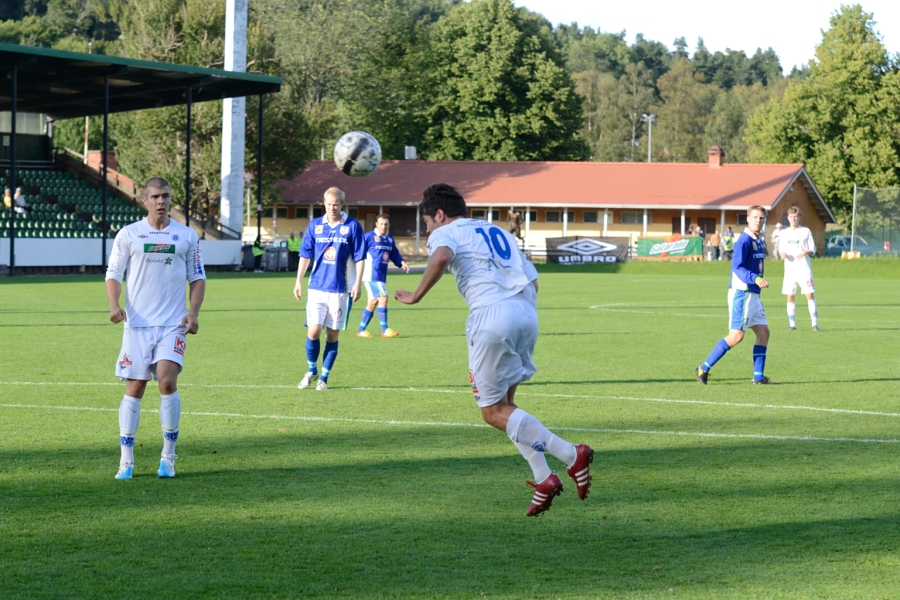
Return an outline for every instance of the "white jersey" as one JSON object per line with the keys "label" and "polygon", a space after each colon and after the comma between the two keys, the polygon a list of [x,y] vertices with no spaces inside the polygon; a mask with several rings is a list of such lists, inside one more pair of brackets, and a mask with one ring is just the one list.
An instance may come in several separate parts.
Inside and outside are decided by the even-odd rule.
{"label": "white jersey", "polygon": [[486,221],[460,218],[433,231],[428,238],[427,247],[430,255],[439,247],[447,247],[455,254],[449,265],[450,272],[455,276],[459,291],[472,311],[491,305],[521,292],[537,274],[518,249],[516,239],[509,233]]}
{"label": "white jersey", "polygon": [[785,269],[808,269],[811,267],[809,255],[804,256],[800,261],[792,260],[796,258],[799,253],[806,251],[811,251],[814,255],[816,251],[816,246],[811,232],[808,228],[800,226],[797,229],[789,228],[782,230],[779,240],[779,253],[786,253],[790,258],[785,261]]}
{"label": "white jersey", "polygon": [[116,236],[109,262],[106,279],[115,279],[121,283],[127,276],[126,295],[126,327],[134,328],[178,325],[188,313],[187,304],[186,283],[206,279],[201,257],[198,236],[192,229],[172,220],[164,230],[156,230],[146,218],[122,229]]}

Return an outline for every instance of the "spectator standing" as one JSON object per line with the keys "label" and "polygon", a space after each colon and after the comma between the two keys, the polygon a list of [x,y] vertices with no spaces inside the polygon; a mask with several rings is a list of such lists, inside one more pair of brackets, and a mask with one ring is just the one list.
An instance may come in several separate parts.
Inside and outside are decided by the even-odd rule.
{"label": "spectator standing", "polygon": [[734,245],[735,237],[731,227],[728,226],[723,236],[723,240],[724,260],[732,260]]}
{"label": "spectator standing", "polygon": [[299,253],[301,246],[301,239],[294,236],[296,235],[292,231],[287,241],[287,245],[289,262],[288,267],[289,271],[293,272],[297,270],[299,262]]}
{"label": "spectator standing", "polygon": [[709,245],[711,246],[712,252],[711,260],[721,260],[720,247],[720,235],[718,230],[715,230],[713,234],[709,237]]}
{"label": "spectator standing", "polygon": [[252,246],[251,251],[254,258],[254,273],[262,273],[261,264],[263,254],[264,255],[265,251],[262,245],[260,236],[257,237]]}
{"label": "spectator standing", "polygon": [[782,231],[782,225],[779,221],[775,226],[771,235],[772,247],[773,254],[775,258],[780,258],[779,244]]}

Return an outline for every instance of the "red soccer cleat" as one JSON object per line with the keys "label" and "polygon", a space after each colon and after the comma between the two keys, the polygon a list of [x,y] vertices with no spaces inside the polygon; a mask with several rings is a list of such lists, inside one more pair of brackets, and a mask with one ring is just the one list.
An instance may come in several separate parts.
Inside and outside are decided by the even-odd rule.
{"label": "red soccer cleat", "polygon": [[579,497],[582,501],[588,496],[591,485],[591,476],[589,472],[590,465],[593,460],[593,450],[587,445],[583,444],[575,445],[576,453],[576,459],[573,465],[567,469],[567,473],[576,483]]}
{"label": "red soccer cleat", "polygon": [[527,517],[537,516],[546,511],[550,508],[553,498],[561,493],[564,486],[556,474],[551,473],[540,485],[529,481],[525,482],[535,489],[531,503],[526,513]]}

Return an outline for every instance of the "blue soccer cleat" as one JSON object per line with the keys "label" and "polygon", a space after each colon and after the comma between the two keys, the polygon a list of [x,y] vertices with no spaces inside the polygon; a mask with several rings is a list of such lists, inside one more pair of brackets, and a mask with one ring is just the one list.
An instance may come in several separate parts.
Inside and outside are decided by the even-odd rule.
{"label": "blue soccer cleat", "polygon": [[158,470],[158,478],[175,478],[174,460],[178,457],[174,454],[170,454],[161,456],[160,466]]}
{"label": "blue soccer cleat", "polygon": [[119,469],[115,477],[116,480],[128,480],[132,479],[134,463],[125,463],[120,465]]}

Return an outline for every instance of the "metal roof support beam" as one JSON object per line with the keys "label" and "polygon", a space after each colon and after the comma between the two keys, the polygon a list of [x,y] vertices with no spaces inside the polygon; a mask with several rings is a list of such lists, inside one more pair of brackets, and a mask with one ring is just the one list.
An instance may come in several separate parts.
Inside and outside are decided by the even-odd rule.
{"label": "metal roof support beam", "polygon": [[257,172],[257,238],[260,238],[261,234],[262,196],[262,176],[263,154],[263,127],[264,105],[264,95],[259,95],[258,132]]}
{"label": "metal roof support beam", "polygon": [[128,66],[111,65],[92,69],[78,70],[64,74],[43,75],[35,77],[20,78],[19,86],[20,90],[25,90],[37,87],[46,86],[57,86],[62,84],[83,81],[87,81],[102,77],[119,75],[128,72]]}
{"label": "metal roof support beam", "polygon": [[10,146],[10,182],[9,186],[13,199],[9,210],[10,226],[10,252],[9,275],[14,277],[15,271],[15,225],[16,205],[15,198],[16,180],[17,144],[16,140],[17,134],[17,106],[18,84],[18,66],[14,65],[11,70],[10,75],[12,91],[11,96],[11,123]]}
{"label": "metal roof support beam", "polygon": [[102,166],[102,218],[101,222],[102,240],[102,253],[100,265],[105,267],[107,264],[107,241],[109,229],[108,218],[108,127],[109,105],[109,76],[104,76],[104,83],[103,106],[103,143]]}
{"label": "metal roof support beam", "polygon": [[191,197],[191,146],[192,124],[192,106],[193,98],[192,87],[188,87],[185,93],[186,101],[186,140],[185,175],[185,201],[184,205],[185,213],[185,225],[190,227]]}

